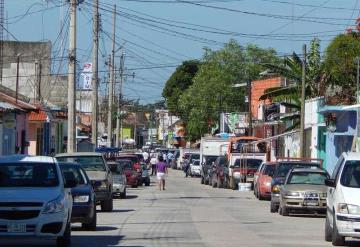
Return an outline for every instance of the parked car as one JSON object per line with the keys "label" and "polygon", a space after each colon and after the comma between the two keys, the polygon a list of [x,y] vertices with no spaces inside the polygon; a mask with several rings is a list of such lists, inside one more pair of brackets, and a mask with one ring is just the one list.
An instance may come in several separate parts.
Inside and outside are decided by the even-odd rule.
{"label": "parked car", "polygon": [[116,162],[120,163],[119,164],[119,169],[123,170],[124,173],[126,177],[127,185],[128,185],[134,188],[138,187],[139,183],[139,177],[138,173],[135,169],[133,165],[133,161],[131,160],[122,159]]}
{"label": "parked car", "polygon": [[219,156],[214,163],[212,168],[211,175],[211,179],[210,177],[212,187],[214,187],[223,188],[221,187],[227,188],[228,186],[229,181],[228,180],[228,173],[227,160],[225,156]]}
{"label": "parked car", "polygon": [[278,164],[274,162],[266,162],[262,164],[260,169],[255,176],[256,182],[256,184],[254,179],[254,192],[256,197],[260,200],[266,199],[270,199],[271,197],[271,185],[272,177],[274,173],[276,164]]}
{"label": "parked car", "polygon": [[348,152],[350,153],[343,153],[338,160],[332,174],[331,178],[326,180],[325,182],[328,187],[327,191],[328,195],[327,200],[327,209],[325,227],[325,241],[332,241],[333,246],[340,246],[345,245],[345,238],[347,237],[360,238],[360,157],[360,153]]}
{"label": "parked car", "polygon": [[60,162],[64,162],[77,163],[81,165],[86,172],[91,181],[95,191],[96,198],[97,204],[101,204],[101,210],[105,212],[111,212],[113,209],[113,196],[112,198],[113,190],[113,181],[111,172],[106,163],[101,153],[91,152],[80,152],[76,153],[65,153],[56,155],[56,159]]}
{"label": "parked car", "polygon": [[327,172],[325,170],[318,168],[296,168],[290,170],[285,180],[284,185],[280,189],[280,200],[279,213],[284,216],[288,216],[290,212],[291,213],[300,213],[305,212],[320,213],[324,213],[326,210],[326,198],[327,196],[326,191],[325,180],[329,177]]}
{"label": "parked car", "polygon": [[[131,160],[135,171],[137,172],[138,178],[138,186],[140,186],[142,185],[141,180],[142,182],[142,178],[141,161],[140,153],[139,155],[134,153],[128,152],[122,152],[124,153],[120,153],[116,158],[116,160],[117,162],[123,160]],[[142,157],[142,154],[141,155]]]}
{"label": "parked car", "polygon": [[209,184],[210,178],[212,171],[212,167],[214,163],[219,156],[206,156],[204,159],[206,160],[202,163],[200,172],[201,174],[201,184]]}
{"label": "parked car", "polygon": [[119,163],[121,162],[111,161],[107,163],[112,173],[113,183],[113,197],[120,196],[120,198],[126,198],[126,191],[127,181],[126,176],[123,169]]}
{"label": "parked car", "polygon": [[76,222],[82,223],[82,227],[86,230],[95,231],[97,224],[96,201],[95,194],[90,180],[86,174],[85,170],[78,164],[72,163],[60,163],[60,167],[63,174],[65,180],[65,184],[72,181],[76,181],[76,187],[71,188],[71,192],[73,199],[73,204],[71,218],[71,222],[75,223]]}
{"label": "parked car", "polygon": [[0,233],[0,237],[13,238],[22,238],[26,237],[51,239],[55,239],[57,247],[66,247],[71,245],[71,217],[73,200],[70,191],[72,187],[76,186],[75,181],[69,181],[65,184],[59,165],[54,158],[48,157],[17,155],[0,157],[0,224],[3,230]]}
{"label": "parked car", "polygon": [[275,169],[273,178],[271,182],[271,195],[270,212],[275,213],[273,212],[278,212],[280,200],[280,188],[284,183],[286,176],[291,169],[296,168],[309,168],[314,167],[321,168],[322,165],[321,160],[316,159],[294,158],[285,158],[282,160],[278,160]]}
{"label": "parked car", "polygon": [[200,176],[200,160],[195,160],[194,158],[190,164],[190,175],[193,176]]}
{"label": "parked car", "polygon": [[262,163],[263,161],[262,159],[252,158],[237,158],[234,163],[229,166],[232,169],[233,175],[232,183],[231,188],[237,189],[238,187],[238,183],[240,182],[247,183],[251,183],[253,189],[254,175]]}

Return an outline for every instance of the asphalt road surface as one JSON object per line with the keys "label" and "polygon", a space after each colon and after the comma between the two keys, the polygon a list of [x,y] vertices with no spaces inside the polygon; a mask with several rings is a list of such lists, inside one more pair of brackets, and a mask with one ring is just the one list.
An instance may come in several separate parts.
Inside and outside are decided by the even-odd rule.
{"label": "asphalt road surface", "polygon": [[[200,185],[198,178],[184,178],[182,172],[171,170],[167,180],[167,189],[161,192],[154,182],[148,187],[141,187],[128,190],[128,199],[115,199],[115,210],[111,213],[98,213],[98,230],[94,232],[83,231],[77,224],[72,227],[72,247],[105,247],[120,246],[143,247],[202,247],[265,246],[288,247],[324,247],[333,245],[324,241],[324,217],[297,216],[283,217],[277,214],[271,214],[269,210],[269,202],[256,200],[251,192],[242,192],[215,188],[205,185]],[[28,240],[14,243],[0,241],[0,246],[25,247],[51,246],[54,242],[42,241],[32,242]],[[360,241],[350,241],[347,246],[360,246]]]}

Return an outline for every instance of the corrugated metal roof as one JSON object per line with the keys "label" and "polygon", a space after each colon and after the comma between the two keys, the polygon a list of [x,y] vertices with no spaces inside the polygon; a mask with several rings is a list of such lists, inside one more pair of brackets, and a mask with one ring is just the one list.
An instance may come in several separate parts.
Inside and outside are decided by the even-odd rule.
{"label": "corrugated metal roof", "polygon": [[29,121],[46,121],[48,118],[48,116],[45,111],[41,111],[41,110],[38,112],[30,112],[29,117]]}

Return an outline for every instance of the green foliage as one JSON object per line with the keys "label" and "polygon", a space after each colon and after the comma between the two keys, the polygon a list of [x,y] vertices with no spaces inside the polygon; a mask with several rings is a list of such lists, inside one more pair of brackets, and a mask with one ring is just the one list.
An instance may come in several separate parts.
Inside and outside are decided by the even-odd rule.
{"label": "green foliage", "polygon": [[196,139],[206,132],[209,132],[210,124],[219,121],[219,112],[246,111],[244,104],[245,88],[233,88],[234,84],[245,82],[259,78],[259,73],[264,70],[261,64],[265,63],[278,62],[275,51],[271,49],[262,49],[254,45],[250,45],[245,47],[240,46],[237,42],[232,40],[220,50],[216,51],[205,49],[204,55],[196,75],[193,80],[193,84],[181,95],[179,101],[180,115],[187,124],[187,132],[189,139]]}
{"label": "green foliage", "polygon": [[[301,92],[302,70],[302,59],[294,52],[291,57],[285,57],[282,64],[266,64],[265,67],[277,74],[287,79],[287,80],[290,85],[285,87],[277,87],[268,89],[260,98],[260,100],[271,99],[276,102],[284,101],[292,103],[296,105],[296,107],[289,107],[292,109],[299,109],[301,104]],[[320,87],[319,87],[322,76],[322,66],[320,52],[320,39],[314,38],[310,44],[310,50],[307,56],[305,86],[306,98],[312,98],[320,95]],[[288,130],[290,130],[298,127],[300,120],[300,115],[295,115],[290,118],[288,117],[282,119],[283,122],[287,122]]]}
{"label": "green foliage", "polygon": [[183,93],[193,82],[193,78],[197,72],[199,65],[199,61],[195,60],[191,60],[189,61],[183,61],[182,65],[178,66],[176,70],[167,81],[163,90],[162,95],[166,100],[167,106],[169,110],[172,114],[180,116],[178,100]]}
{"label": "green foliage", "polygon": [[357,35],[349,34],[341,34],[334,38],[332,42],[329,45],[326,50],[324,62],[325,82],[327,86],[336,86],[341,88],[347,91],[352,91],[355,95],[356,85],[356,77],[357,73],[356,64],[356,60],[360,55],[360,43],[358,39]]}

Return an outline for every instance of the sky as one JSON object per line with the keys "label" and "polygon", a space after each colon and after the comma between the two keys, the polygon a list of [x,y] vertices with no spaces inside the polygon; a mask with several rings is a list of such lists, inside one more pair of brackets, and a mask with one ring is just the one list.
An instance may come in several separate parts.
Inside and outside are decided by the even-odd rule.
{"label": "sky", "polygon": [[[280,56],[287,55],[294,51],[301,54],[302,44],[308,44],[312,38],[317,37],[321,40],[321,49],[324,50],[332,38],[350,28],[355,28],[355,21],[360,15],[360,0],[354,0],[99,0],[101,20],[99,75],[101,79],[103,93],[105,92],[107,72],[105,62],[111,52],[113,9],[116,3],[116,64],[119,64],[122,46],[125,54],[125,74],[124,95],[126,99],[139,100],[143,104],[152,103],[162,99],[161,93],[165,83],[178,66],[185,60],[201,58],[205,47],[214,50],[220,49],[231,39],[236,39],[240,45],[255,44],[263,48],[274,48]],[[66,0],[4,0],[5,6],[4,36],[9,40],[30,41],[51,41],[53,45],[52,50],[52,73],[67,73],[67,63],[69,6]],[[86,0],[78,5],[77,18],[77,56],[79,71],[83,64],[92,60],[92,22],[93,0]]]}

